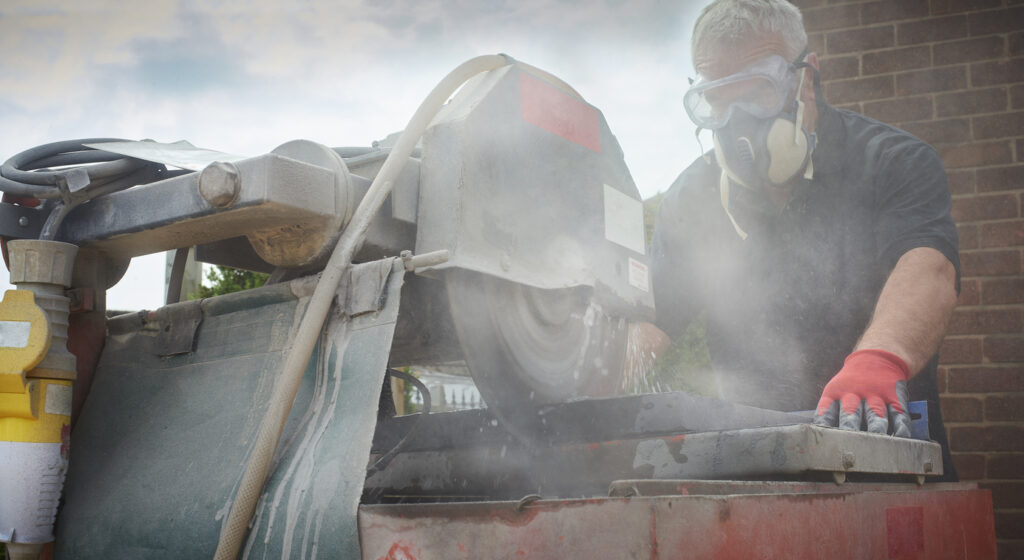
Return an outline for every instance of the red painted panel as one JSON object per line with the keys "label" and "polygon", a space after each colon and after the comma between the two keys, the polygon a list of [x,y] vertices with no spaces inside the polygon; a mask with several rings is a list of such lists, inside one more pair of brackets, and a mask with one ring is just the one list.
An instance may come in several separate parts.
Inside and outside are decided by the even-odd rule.
{"label": "red painted panel", "polygon": [[888,558],[893,559],[913,558],[924,549],[924,509],[920,506],[915,507],[894,507],[886,509],[887,538],[888,550]]}
{"label": "red painted panel", "polygon": [[415,548],[417,560],[512,558],[554,559],[579,558],[663,558],[725,559],[772,558],[828,558],[832,560],[890,557],[941,559],[994,558],[996,553],[991,493],[967,485],[936,484],[914,489],[879,489],[877,484],[862,490],[855,485],[845,485],[836,493],[833,486],[821,486],[827,491],[788,494],[702,495],[538,501],[522,507],[505,502],[360,507],[359,522],[363,558],[377,560],[393,551],[396,543]]}
{"label": "red painted panel", "polygon": [[596,152],[601,153],[600,123],[599,112],[593,107],[571,95],[525,72],[521,72],[520,77],[521,111],[523,120]]}

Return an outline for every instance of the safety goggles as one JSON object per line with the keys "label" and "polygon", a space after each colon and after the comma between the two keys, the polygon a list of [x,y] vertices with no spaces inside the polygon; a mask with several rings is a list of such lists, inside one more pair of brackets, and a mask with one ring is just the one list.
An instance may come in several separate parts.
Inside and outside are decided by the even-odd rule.
{"label": "safety goggles", "polygon": [[[723,127],[737,111],[741,110],[757,118],[767,118],[779,114],[796,89],[795,73],[797,65],[778,55],[772,55],[758,60],[736,73],[717,80],[697,79],[684,95],[684,106],[691,120],[700,128],[714,130]],[[802,53],[798,60],[804,57]]]}

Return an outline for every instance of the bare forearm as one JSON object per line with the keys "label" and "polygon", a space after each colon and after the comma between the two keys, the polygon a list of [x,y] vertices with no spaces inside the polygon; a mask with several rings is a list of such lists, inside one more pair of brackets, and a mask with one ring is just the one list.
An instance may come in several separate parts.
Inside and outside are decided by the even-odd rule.
{"label": "bare forearm", "polygon": [[955,269],[946,257],[937,250],[929,248],[916,248],[903,255],[888,278],[877,303],[871,322],[858,343],[855,349],[882,349],[897,355],[906,362],[912,375],[920,371],[936,351],[944,335],[948,321],[956,304]]}

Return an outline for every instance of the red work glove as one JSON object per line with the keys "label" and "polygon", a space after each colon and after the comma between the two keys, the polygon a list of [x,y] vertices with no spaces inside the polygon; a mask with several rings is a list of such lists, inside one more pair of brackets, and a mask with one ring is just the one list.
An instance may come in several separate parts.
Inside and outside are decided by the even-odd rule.
{"label": "red work glove", "polygon": [[825,387],[817,407],[814,424],[824,426],[837,426],[842,429],[861,430],[862,422],[866,421],[867,431],[875,433],[888,433],[898,437],[910,437],[910,422],[907,385],[910,374],[907,364],[900,357],[883,350],[867,349],[854,352],[847,357],[842,368]]}

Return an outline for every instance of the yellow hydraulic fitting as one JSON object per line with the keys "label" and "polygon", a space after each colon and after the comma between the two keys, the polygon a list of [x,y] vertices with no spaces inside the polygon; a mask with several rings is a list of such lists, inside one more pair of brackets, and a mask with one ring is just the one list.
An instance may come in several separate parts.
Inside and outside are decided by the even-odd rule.
{"label": "yellow hydraulic fitting", "polygon": [[63,290],[71,284],[71,271],[77,251],[77,246],[53,241],[19,240],[8,242],[11,267],[11,280],[19,289],[7,291],[0,303],[0,497],[0,543],[6,543],[10,558],[35,558],[44,544],[53,540],[54,521],[68,464],[73,383],[77,371],[74,356],[67,350],[68,300]]}
{"label": "yellow hydraulic fitting", "polygon": [[19,397],[16,400],[15,395],[27,395],[25,373],[39,363],[45,355],[50,345],[50,330],[44,311],[35,304],[34,293],[26,290],[9,290],[5,294],[0,306],[0,419],[11,417],[30,418],[34,416],[30,411],[26,410],[21,402],[29,402]]}
{"label": "yellow hydraulic fitting", "polygon": [[42,360],[50,346],[50,327],[46,319],[46,314],[36,303],[36,296],[28,290],[7,290],[0,305],[0,393],[10,393],[19,391],[25,388],[25,373],[34,368]]}
{"label": "yellow hydraulic fitting", "polygon": [[44,310],[35,304],[34,294],[26,290],[8,290],[0,304],[0,442],[61,443],[61,432],[70,415],[71,381],[26,378],[25,374],[42,360],[50,346],[50,329]]}

